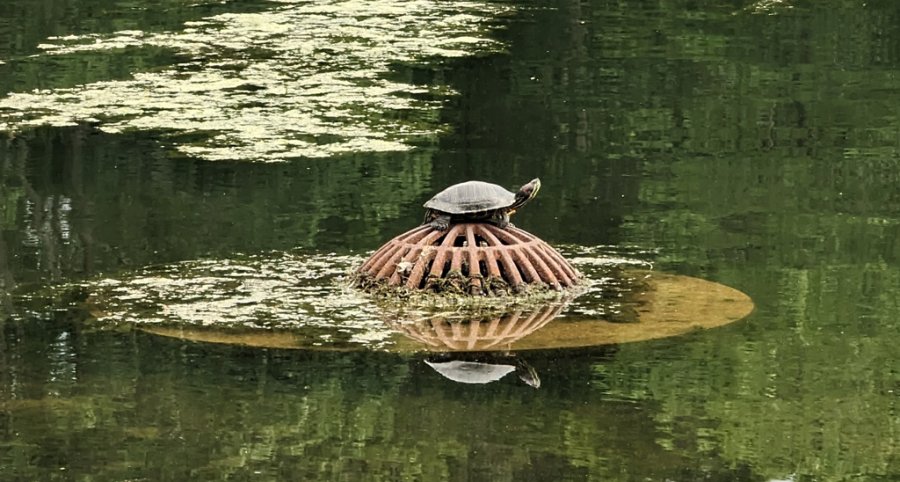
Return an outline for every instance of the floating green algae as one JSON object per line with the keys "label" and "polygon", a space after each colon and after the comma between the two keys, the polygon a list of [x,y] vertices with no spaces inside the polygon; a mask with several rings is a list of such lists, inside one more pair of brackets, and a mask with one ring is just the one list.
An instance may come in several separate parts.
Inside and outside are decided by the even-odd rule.
{"label": "floating green algae", "polygon": [[[73,87],[18,92],[0,99],[0,130],[15,132],[36,125],[66,126],[84,122],[96,123],[101,131],[150,130],[168,132],[177,151],[208,160],[278,161],[300,157],[326,157],[349,152],[405,151],[417,142],[443,130],[435,114],[452,91],[445,85],[419,85],[394,73],[395,65],[422,63],[425,59],[461,57],[501,49],[501,45],[487,36],[487,22],[511,8],[497,3],[420,0],[412,2],[305,1],[277,0],[268,11],[249,13],[226,13],[186,23],[181,30],[160,32],[123,30],[108,34],[86,34],[47,38],[36,59],[90,52],[121,56],[126,49],[149,47],[170,49],[184,60],[159,70],[136,72],[129,79],[99,81]],[[178,133],[208,132],[203,140],[179,138]],[[15,62],[29,63],[28,57]]]}
{"label": "floating green algae", "polygon": [[401,297],[369,294],[350,287],[347,275],[363,261],[361,256],[301,252],[282,252],[224,259],[199,260],[149,267],[56,290],[55,304],[75,307],[93,326],[134,328],[161,335],[197,341],[280,348],[302,348],[340,350],[443,351],[517,350],[601,345],[674,335],[700,328],[709,328],[741,319],[752,311],[753,303],[739,291],[708,281],[646,270],[647,261],[586,248],[563,249],[585,277],[579,292],[559,292],[553,297],[520,296],[492,297],[413,295]]}

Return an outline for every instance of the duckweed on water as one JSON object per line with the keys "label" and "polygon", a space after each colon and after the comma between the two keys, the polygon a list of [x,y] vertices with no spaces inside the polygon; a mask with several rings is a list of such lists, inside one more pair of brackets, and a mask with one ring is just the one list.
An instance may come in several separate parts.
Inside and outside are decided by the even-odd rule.
{"label": "duckweed on water", "polygon": [[[209,160],[235,159],[272,162],[297,157],[325,157],[347,152],[403,151],[411,148],[412,143],[442,131],[434,113],[451,91],[440,85],[423,86],[389,79],[392,66],[435,57],[461,57],[502,47],[485,35],[485,23],[510,7],[488,2],[443,2],[424,0],[400,3],[384,1],[341,1],[309,2],[277,0],[270,10],[256,13],[227,13],[188,23],[179,31],[152,33],[136,30],[49,38],[38,58],[82,52],[108,51],[112,56],[126,48],[153,47],[170,49],[191,59],[161,71],[136,72],[131,79],[96,82],[75,87],[14,93],[0,100],[0,130],[15,131],[38,125],[66,126],[81,122],[98,122],[100,130],[112,133],[128,130],[158,130],[177,134],[170,138],[180,152]],[[177,133],[208,132],[211,136],[198,142],[178,138]],[[389,114],[403,110],[403,117]]]}
{"label": "duckweed on water", "polygon": [[425,348],[432,350],[529,349],[558,346],[580,346],[636,340],[676,334],[698,327],[709,327],[743,318],[753,307],[744,294],[707,281],[634,269],[648,262],[597,248],[567,248],[576,266],[586,277],[580,292],[537,292],[520,296],[494,297],[449,296],[409,293],[396,297],[397,291],[373,295],[350,288],[347,275],[363,261],[360,256],[291,252],[217,260],[198,260],[151,267],[117,277],[109,277],[55,291],[55,306],[76,306],[100,327],[134,327],[157,334],[201,341],[287,348],[419,350]]}

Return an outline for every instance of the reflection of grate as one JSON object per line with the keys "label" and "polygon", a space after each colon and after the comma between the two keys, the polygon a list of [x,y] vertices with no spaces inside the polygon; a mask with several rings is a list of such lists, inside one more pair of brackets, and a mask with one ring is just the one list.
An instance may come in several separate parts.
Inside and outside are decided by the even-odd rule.
{"label": "reflection of grate", "polygon": [[497,316],[462,320],[449,317],[436,316],[415,321],[405,321],[394,319],[386,320],[387,325],[411,338],[420,342],[435,350],[470,351],[509,349],[512,344],[541,328],[559,315],[566,304],[556,304],[542,307],[529,313],[519,310]]}
{"label": "reflection of grate", "polygon": [[374,253],[358,270],[362,284],[384,284],[436,292],[458,292],[476,295],[499,294],[511,290],[517,292],[530,285],[544,285],[559,290],[576,285],[580,275],[558,252],[541,240],[521,229],[510,227],[503,229],[484,223],[453,224],[447,231],[439,231],[427,226],[420,226],[400,235],[388,242]]}

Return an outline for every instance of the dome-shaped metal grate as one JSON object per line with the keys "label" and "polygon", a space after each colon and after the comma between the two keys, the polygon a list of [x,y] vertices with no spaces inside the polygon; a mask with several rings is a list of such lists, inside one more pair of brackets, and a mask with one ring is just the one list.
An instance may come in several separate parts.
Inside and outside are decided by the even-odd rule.
{"label": "dome-shaped metal grate", "polygon": [[447,231],[440,231],[426,225],[415,228],[392,239],[374,253],[358,270],[357,278],[361,287],[381,286],[402,287],[439,293],[452,292],[474,295],[494,295],[520,291],[530,286],[544,286],[559,290],[574,286],[578,283],[580,275],[558,252],[542,240],[523,230],[513,227],[503,229],[487,223],[463,223],[451,225]]}

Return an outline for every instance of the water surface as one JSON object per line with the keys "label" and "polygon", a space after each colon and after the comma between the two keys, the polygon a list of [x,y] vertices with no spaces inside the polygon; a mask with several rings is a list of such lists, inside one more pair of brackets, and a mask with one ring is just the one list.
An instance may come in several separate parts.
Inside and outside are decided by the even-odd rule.
{"label": "water surface", "polygon": [[[11,0],[0,8],[0,323],[0,477],[4,480],[198,480],[707,480],[886,481],[898,478],[900,302],[900,6],[884,1],[568,2],[364,2]],[[757,310],[742,322],[672,338],[575,350],[533,351],[526,358],[543,382],[537,390],[510,376],[485,385],[461,385],[439,375],[417,354],[266,349],[193,342],[89,323],[63,299],[34,304],[21,296],[54,286],[92,283],[186,263],[237,274],[234,260],[258,257],[273,261],[295,249],[317,258],[357,259],[421,220],[421,203],[446,185],[475,177],[514,187],[536,176],[544,186],[538,198],[514,217],[517,225],[576,254],[651,262],[654,270],[719,282],[751,295]]]}

